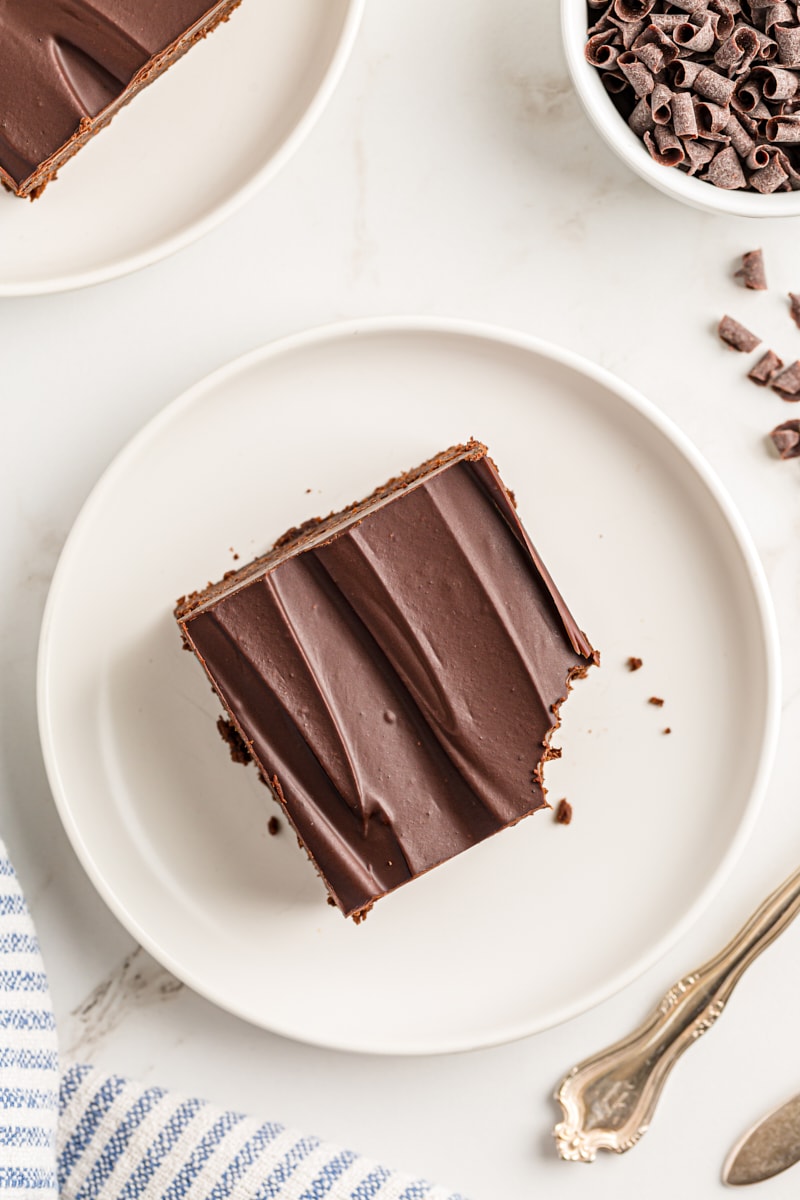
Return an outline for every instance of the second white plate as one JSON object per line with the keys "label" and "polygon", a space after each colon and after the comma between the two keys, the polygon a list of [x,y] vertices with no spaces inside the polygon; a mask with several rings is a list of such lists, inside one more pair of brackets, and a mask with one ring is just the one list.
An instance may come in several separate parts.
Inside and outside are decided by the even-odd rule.
{"label": "second white plate", "polygon": [[[164,411],[119,456],[88,500],[62,555],[48,601],[40,653],[40,727],[49,776],[67,832],[101,894],[137,939],[180,978],[224,1007],[270,1029],[323,1045],[388,1053],[449,1051],[486,1045],[543,1029],[606,997],[655,960],[702,910],[745,841],[763,790],[777,730],[778,666],[774,622],[760,567],[738,516],[693,447],[654,408],[623,384],[574,356],[521,335],[446,321],[385,321],[325,329],[269,346],[217,373]],[[567,795],[575,810],[572,826],[560,827],[545,811],[382,900],[359,928],[326,905],[323,886],[287,831],[270,838],[266,823],[276,807],[252,770],[232,765],[214,727],[219,708],[194,658],[182,652],[171,610],[174,599],[262,549],[287,527],[365,495],[377,482],[472,434],[487,442],[541,553],[582,626],[602,653],[602,668],[577,685],[564,711],[563,758],[546,769],[552,799]],[[635,674],[625,668],[631,654],[645,661]]]}
{"label": "second white plate", "polygon": [[181,248],[210,230],[254,194],[289,159],[327,103],[354,42],[365,0],[245,0],[229,19],[134,100],[64,168],[42,197],[30,204],[0,189],[0,296],[54,292],[100,282],[139,269]]}

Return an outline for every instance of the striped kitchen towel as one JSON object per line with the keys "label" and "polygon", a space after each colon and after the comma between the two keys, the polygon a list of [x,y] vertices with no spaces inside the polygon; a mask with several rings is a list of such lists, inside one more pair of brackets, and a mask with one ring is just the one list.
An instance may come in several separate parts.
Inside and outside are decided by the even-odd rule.
{"label": "striped kitchen towel", "polygon": [[424,1181],[389,1169],[358,1154],[272,1122],[265,1122],[153,1087],[145,1087],[87,1066],[71,1066],[59,1081],[55,1024],[45,975],[33,927],[11,863],[0,840],[0,1106],[0,1200],[118,1200],[461,1200],[465,1198]]}

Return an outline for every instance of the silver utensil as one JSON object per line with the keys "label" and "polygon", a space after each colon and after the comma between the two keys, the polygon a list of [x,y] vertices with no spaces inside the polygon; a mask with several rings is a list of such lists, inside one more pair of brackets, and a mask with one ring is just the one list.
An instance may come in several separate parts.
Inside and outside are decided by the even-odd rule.
{"label": "silver utensil", "polygon": [[563,1110],[563,1120],[553,1129],[558,1152],[563,1160],[592,1162],[600,1148],[622,1153],[636,1144],[649,1127],[666,1078],[682,1053],[718,1019],[736,983],[753,960],[788,926],[800,910],[800,868],[763,903],[729,944],[710,961],[675,984],[637,1030],[612,1046],[578,1064],[563,1078],[555,1094]]}
{"label": "silver utensil", "polygon": [[795,1096],[789,1101],[765,1115],[735,1144],[723,1168],[723,1182],[733,1186],[750,1184],[768,1179],[800,1161],[800,1096]]}

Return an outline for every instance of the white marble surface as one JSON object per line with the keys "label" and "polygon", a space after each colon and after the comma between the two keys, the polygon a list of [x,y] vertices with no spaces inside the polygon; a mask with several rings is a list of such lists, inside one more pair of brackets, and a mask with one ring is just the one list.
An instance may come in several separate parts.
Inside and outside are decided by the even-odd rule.
{"label": "white marble surface", "polygon": [[[559,1163],[548,1136],[556,1114],[549,1092],[568,1065],[627,1031],[671,982],[716,949],[800,856],[796,755],[800,728],[800,464],[778,462],[763,435],[793,410],[745,381],[743,362],[717,344],[712,327],[725,310],[758,329],[786,359],[800,355],[800,334],[788,319],[783,293],[800,289],[800,248],[796,223],[719,218],[697,213],[656,194],[609,156],[572,96],[560,50],[556,4],[515,0],[370,0],[356,51],[333,103],[296,157],[258,198],[202,243],[141,274],[77,294],[0,302],[0,386],[4,404],[0,759],[1,827],[28,892],[46,954],[65,1048],[100,1064],[302,1126],[457,1187],[474,1200],[631,1196],[716,1196],[726,1149],[750,1121],[800,1088],[796,999],[800,985],[800,926],[790,930],[746,976],[717,1027],[690,1051],[670,1081],[651,1131],[633,1152],[586,1167]],[[35,658],[39,623],[50,576],[70,524],[103,468],[137,428],[187,385],[234,356],[278,335],[342,317],[387,313],[433,313],[477,318],[534,332],[598,360],[638,387],[680,424],[712,462],[740,507],[766,566],[780,625],[785,670],[783,724],[775,770],[761,819],[743,858],[709,910],[682,943],[627,991],[560,1028],[507,1047],[451,1057],[409,1060],[347,1056],[294,1044],[242,1024],[177,984],[135,947],[98,898],[69,847],[54,810],[41,763],[35,717]],[[730,278],[736,256],[761,244],[773,287],[767,295],[747,295]],[[764,1196],[795,1196],[800,1176],[791,1173],[762,1186]]]}

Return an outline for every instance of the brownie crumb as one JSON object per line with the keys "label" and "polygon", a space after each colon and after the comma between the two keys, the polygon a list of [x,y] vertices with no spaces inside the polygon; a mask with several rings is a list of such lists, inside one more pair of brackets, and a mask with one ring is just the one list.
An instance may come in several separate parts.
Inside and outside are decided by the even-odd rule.
{"label": "brownie crumb", "polygon": [[547,762],[559,759],[562,757],[562,748],[549,746],[545,750],[543,762]]}
{"label": "brownie crumb", "polygon": [[311,488],[306,488],[305,490],[305,494],[311,494],[312,490]]}
{"label": "brownie crumb", "polygon": [[562,798],[558,803],[555,812],[555,820],[558,824],[567,825],[571,823],[573,811],[572,807],[566,798]]}
{"label": "brownie crumb", "polygon": [[268,831],[271,836],[275,836],[279,834],[281,829],[281,825],[279,819],[274,815],[270,817],[267,825]]}
{"label": "brownie crumb", "polygon": [[664,735],[670,735],[672,731],[670,727],[665,727],[662,731]]}
{"label": "brownie crumb", "polygon": [[246,764],[250,762],[250,754],[246,743],[232,722],[223,717],[219,717],[216,724],[220,735],[227,744],[231,758],[235,763]]}
{"label": "brownie crumb", "polygon": [[640,669],[643,665],[643,661],[640,657],[630,656],[627,660],[627,666],[629,671],[634,672]]}
{"label": "brownie crumb", "polygon": [[648,700],[648,704],[658,707],[663,707],[664,703],[664,699],[656,696],[651,696]]}
{"label": "brownie crumb", "polygon": [[327,904],[332,907],[337,907],[336,902],[333,898],[332,896],[328,896],[327,899]]}

